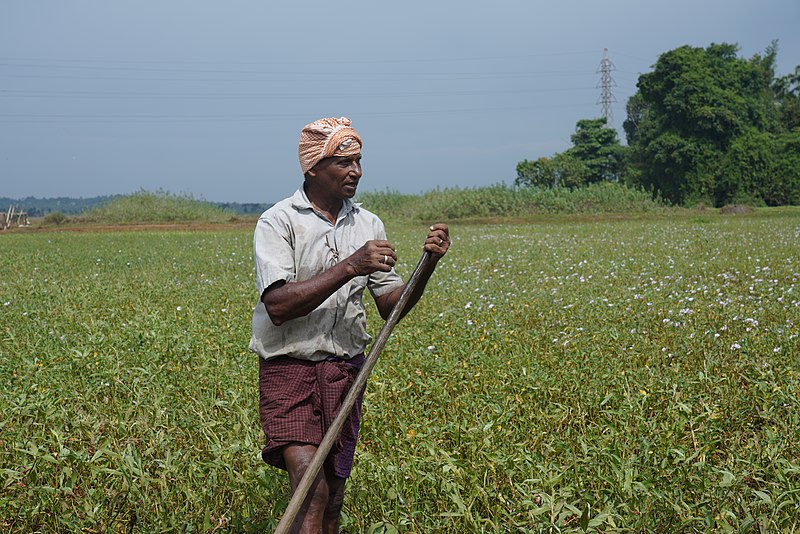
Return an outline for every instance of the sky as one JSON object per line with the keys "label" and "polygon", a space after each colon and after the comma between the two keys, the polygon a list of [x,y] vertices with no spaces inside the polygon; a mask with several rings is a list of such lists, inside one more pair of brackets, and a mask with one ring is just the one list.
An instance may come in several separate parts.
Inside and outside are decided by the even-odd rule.
{"label": "sky", "polygon": [[85,197],[162,190],[212,201],[271,203],[290,195],[303,183],[296,148],[302,126],[320,117],[348,116],[364,141],[360,191],[394,191],[412,195],[435,189],[479,187],[515,181],[517,163],[567,150],[578,120],[603,116],[599,68],[606,49],[613,68],[611,124],[624,139],[625,101],[635,93],[639,75],[651,71],[660,54],[684,45],[704,48],[713,43],[738,44],[741,57],[753,57],[778,40],[777,75],[789,74],[800,62],[800,3],[796,0],[676,0],[534,1],[406,0],[402,2],[332,1],[274,2],[259,0],[146,0],[109,2],[78,0],[0,0],[0,197]]}

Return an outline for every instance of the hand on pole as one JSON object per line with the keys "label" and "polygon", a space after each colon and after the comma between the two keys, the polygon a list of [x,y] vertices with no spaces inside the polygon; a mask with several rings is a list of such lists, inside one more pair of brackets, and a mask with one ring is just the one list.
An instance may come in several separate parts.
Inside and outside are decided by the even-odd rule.
{"label": "hand on pole", "polygon": [[448,250],[450,245],[449,230],[448,225],[441,223],[433,224],[430,228],[424,244],[424,250],[431,253],[434,257],[434,260],[437,260],[444,256]]}

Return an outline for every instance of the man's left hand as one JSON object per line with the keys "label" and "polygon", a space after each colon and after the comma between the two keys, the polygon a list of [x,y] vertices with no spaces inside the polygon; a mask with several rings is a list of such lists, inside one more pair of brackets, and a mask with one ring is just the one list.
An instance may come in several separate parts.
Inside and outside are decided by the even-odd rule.
{"label": "man's left hand", "polygon": [[438,223],[431,226],[427,237],[424,244],[424,250],[430,253],[438,259],[445,255],[450,246],[449,231],[447,224]]}

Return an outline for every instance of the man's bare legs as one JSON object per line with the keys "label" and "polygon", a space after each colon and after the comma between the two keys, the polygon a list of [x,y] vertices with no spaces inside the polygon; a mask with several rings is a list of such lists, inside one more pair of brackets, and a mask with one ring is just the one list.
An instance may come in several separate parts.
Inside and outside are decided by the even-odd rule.
{"label": "man's bare legs", "polygon": [[[343,502],[345,483],[346,479],[336,477],[333,473],[321,472],[313,483],[293,524],[292,531],[301,534],[334,534],[338,532],[338,524]],[[287,466],[292,492],[296,489],[300,482],[318,447],[308,444],[293,444],[286,446],[283,450],[283,456]]]}

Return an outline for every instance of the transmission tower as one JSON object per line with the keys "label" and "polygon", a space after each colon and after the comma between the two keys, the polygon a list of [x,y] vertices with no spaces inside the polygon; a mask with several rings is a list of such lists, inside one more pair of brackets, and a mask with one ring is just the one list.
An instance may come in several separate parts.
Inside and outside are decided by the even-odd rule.
{"label": "transmission tower", "polygon": [[611,86],[617,86],[610,73],[616,68],[608,56],[608,49],[604,48],[603,58],[597,71],[601,75],[600,82],[597,87],[601,88],[601,96],[597,103],[602,105],[603,111],[603,115],[606,119],[606,126],[610,127],[613,119],[611,106],[616,100],[611,90]]}

